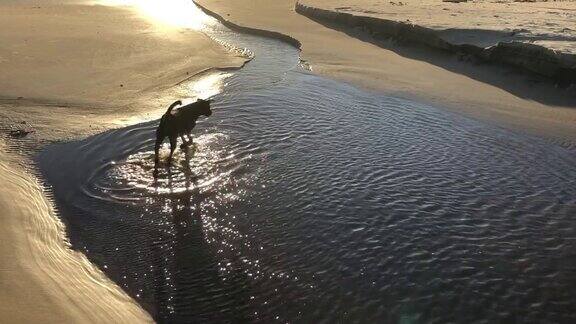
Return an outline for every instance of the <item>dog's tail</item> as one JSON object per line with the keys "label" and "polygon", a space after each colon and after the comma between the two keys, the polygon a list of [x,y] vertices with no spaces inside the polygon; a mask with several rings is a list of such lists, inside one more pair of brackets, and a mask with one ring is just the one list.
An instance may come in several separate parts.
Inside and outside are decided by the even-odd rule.
{"label": "dog's tail", "polygon": [[176,101],[170,105],[166,112],[165,111],[165,115],[170,113],[173,108],[178,105],[182,105],[182,102],[179,100]]}

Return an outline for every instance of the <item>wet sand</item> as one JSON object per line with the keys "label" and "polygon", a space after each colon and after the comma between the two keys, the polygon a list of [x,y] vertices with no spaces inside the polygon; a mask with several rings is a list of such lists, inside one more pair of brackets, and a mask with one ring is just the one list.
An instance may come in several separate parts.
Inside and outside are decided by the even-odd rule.
{"label": "wet sand", "polygon": [[67,5],[26,4],[2,5],[0,16],[0,38],[4,42],[0,54],[0,62],[3,72],[0,78],[0,97],[47,100],[70,103],[94,103],[104,105],[128,104],[142,98],[142,94],[160,87],[172,85],[203,70],[214,67],[237,66],[244,60],[235,58],[223,48],[200,33],[180,30],[174,26],[151,22],[127,7],[97,6],[71,4]]}
{"label": "wet sand", "polygon": [[552,85],[527,82],[525,78],[500,69],[487,67],[479,68],[471,64],[421,51],[401,48],[396,50],[386,49],[350,36],[344,32],[334,30],[300,15],[294,11],[296,0],[272,1],[257,0],[250,1],[198,0],[199,4],[240,25],[275,31],[286,34],[299,40],[302,44],[302,58],[310,64],[312,71],[389,94],[439,105],[478,119],[551,139],[570,146],[576,139],[576,110],[576,101],[572,93],[558,90]]}
{"label": "wet sand", "polygon": [[[34,150],[49,142],[84,136],[137,121],[156,119],[165,108],[166,102],[181,95],[185,81],[206,70],[241,66],[246,59],[230,52],[201,33],[172,24],[148,19],[133,8],[84,4],[77,1],[23,1],[7,1],[0,5],[0,121],[1,138],[0,179],[3,185],[0,189],[0,223],[2,242],[0,254],[0,322],[106,322],[127,323],[150,322],[151,318],[143,309],[81,254],[72,250],[68,244],[64,227],[54,213],[52,200],[42,188],[30,167],[30,156]],[[8,131],[18,129],[33,131],[23,139],[10,138]]]}
{"label": "wet sand", "polygon": [[[5,323],[85,323],[89,322],[128,323],[152,322],[150,316],[135,302],[107,278],[80,253],[71,250],[65,237],[63,224],[54,215],[52,206],[39,184],[26,170],[21,167],[17,157],[4,153],[0,157],[0,180],[2,184],[0,188],[0,235],[1,239],[0,252],[1,261],[0,272],[0,322]],[[5,152],[7,147],[2,143],[0,148]]]}

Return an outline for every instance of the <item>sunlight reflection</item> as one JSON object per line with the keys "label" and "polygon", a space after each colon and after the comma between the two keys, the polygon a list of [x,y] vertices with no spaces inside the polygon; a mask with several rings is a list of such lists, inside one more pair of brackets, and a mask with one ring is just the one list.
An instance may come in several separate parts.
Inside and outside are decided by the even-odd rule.
{"label": "sunlight reflection", "polygon": [[[165,164],[169,150],[165,144],[160,151],[161,157],[161,167],[159,179],[154,179],[152,173],[154,166],[154,150],[132,153],[126,160],[113,163],[113,167],[108,174],[108,178],[115,186],[107,185],[101,188],[116,201],[133,201],[145,199],[150,196],[165,195],[169,198],[174,198],[175,194],[198,191],[200,193],[207,193],[216,190],[222,194],[217,197],[218,203],[227,203],[240,198],[239,192],[222,190],[226,188],[235,186],[235,180],[232,175],[242,164],[242,160],[236,158],[235,154],[226,151],[221,143],[227,140],[227,135],[220,133],[207,133],[194,136],[194,147],[186,148],[184,153],[180,148],[174,156],[174,160],[169,175]],[[120,187],[112,191],[111,187]],[[229,168],[223,168],[224,164]]]}
{"label": "sunlight reflection", "polygon": [[203,77],[196,81],[189,84],[189,95],[192,97],[206,99],[215,95],[221,92],[225,85],[224,80],[233,75],[229,73],[213,73]]}
{"label": "sunlight reflection", "polygon": [[190,0],[101,0],[96,2],[97,4],[115,6],[127,6],[136,8],[141,14],[147,18],[166,26],[188,28],[196,30],[201,30],[210,21],[210,17],[205,14]]}
{"label": "sunlight reflection", "polygon": [[207,99],[221,93],[226,85],[226,79],[233,75],[232,73],[224,72],[210,72],[195,76],[190,79],[184,81],[165,92],[158,97],[150,98],[147,97],[145,101],[152,103],[150,111],[129,116],[122,115],[121,117],[115,116],[111,116],[107,122],[120,126],[132,125],[158,119],[161,114],[164,113],[168,104],[178,99],[182,100],[185,104],[196,101],[198,98]]}

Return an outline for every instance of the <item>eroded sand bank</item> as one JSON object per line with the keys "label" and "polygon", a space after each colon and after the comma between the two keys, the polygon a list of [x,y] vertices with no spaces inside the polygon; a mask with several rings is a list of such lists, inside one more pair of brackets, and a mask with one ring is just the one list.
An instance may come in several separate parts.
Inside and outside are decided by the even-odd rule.
{"label": "eroded sand bank", "polygon": [[[0,322],[5,323],[129,323],[152,322],[151,318],[142,308],[88,261],[83,254],[71,250],[66,241],[63,225],[57,219],[39,184],[21,165],[17,157],[4,153],[0,156],[0,224],[0,255],[1,259],[0,272]],[[5,143],[0,143],[0,148],[3,152],[7,150]]]}
{"label": "eroded sand bank", "polygon": [[455,43],[468,43],[483,47],[494,45],[502,41],[516,41],[537,44],[565,53],[576,53],[576,29],[573,25],[576,20],[576,1],[552,1],[526,2],[510,0],[476,0],[457,3],[439,0],[398,0],[394,1],[384,0],[303,0],[299,3],[311,6],[340,12],[410,23],[437,30],[449,30],[443,36]]}
{"label": "eroded sand bank", "polygon": [[387,50],[368,42],[353,38],[343,32],[333,30],[295,12],[296,0],[271,1],[261,0],[199,0],[198,3],[236,24],[283,33],[299,40],[302,44],[302,58],[310,63],[313,71],[391,94],[438,104],[473,117],[566,143],[573,143],[576,138],[576,116],[574,96],[564,91],[559,91],[552,85],[530,83],[518,76],[489,67],[478,68],[468,63],[436,56],[427,52]]}
{"label": "eroded sand bank", "polygon": [[[93,322],[106,323],[132,323],[153,321],[149,315],[121,289],[90,263],[83,254],[73,251],[68,245],[63,225],[53,211],[50,199],[28,167],[35,150],[48,142],[92,134],[112,127],[158,118],[170,100],[191,93],[184,82],[203,70],[241,66],[246,61],[188,26],[180,26],[169,21],[155,21],[131,6],[105,6],[75,1],[5,1],[0,6],[0,132],[0,179],[0,227],[2,242],[0,250],[0,323],[24,322],[75,323]],[[22,139],[12,138],[7,131],[19,129],[32,132]]]}
{"label": "eroded sand bank", "polygon": [[[434,28],[412,23],[410,20],[402,21],[396,20],[354,12],[341,11],[340,7],[333,9],[327,9],[296,3],[296,12],[321,23],[374,43],[385,48],[393,48],[393,44],[418,46],[449,55],[456,55],[460,60],[464,60],[478,64],[490,64],[515,69],[534,76],[545,77],[547,82],[552,82],[564,88],[576,83],[576,55],[551,48],[543,44],[538,44],[539,40],[565,37],[561,35],[549,35],[545,34],[533,35],[518,29],[511,30],[507,29],[500,30],[456,28]],[[493,28],[489,20],[485,23]]]}

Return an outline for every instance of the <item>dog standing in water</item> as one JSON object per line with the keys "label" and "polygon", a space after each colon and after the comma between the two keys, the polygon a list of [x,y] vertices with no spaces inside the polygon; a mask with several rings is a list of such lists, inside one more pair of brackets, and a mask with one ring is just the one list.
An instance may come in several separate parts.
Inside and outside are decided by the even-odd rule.
{"label": "dog standing in water", "polygon": [[155,158],[154,177],[157,177],[159,160],[159,150],[165,138],[168,137],[170,142],[170,152],[168,160],[169,168],[171,164],[172,157],[177,145],[177,139],[179,135],[183,142],[182,146],[186,146],[192,144],[191,131],[195,127],[197,119],[201,116],[209,117],[212,113],[210,106],[211,100],[198,99],[196,102],[179,107],[176,111],[172,112],[173,108],[183,103],[179,100],[171,104],[168,109],[161,118],[160,123],[156,131]]}

